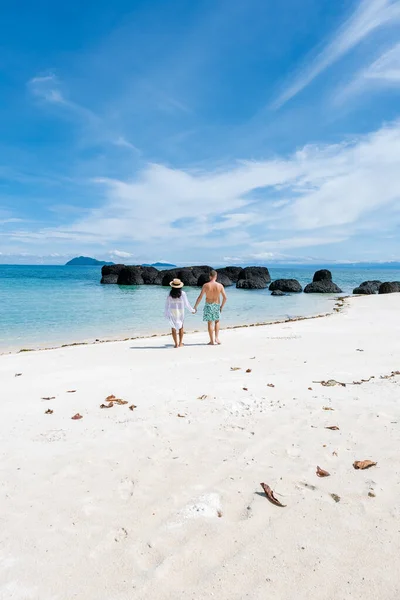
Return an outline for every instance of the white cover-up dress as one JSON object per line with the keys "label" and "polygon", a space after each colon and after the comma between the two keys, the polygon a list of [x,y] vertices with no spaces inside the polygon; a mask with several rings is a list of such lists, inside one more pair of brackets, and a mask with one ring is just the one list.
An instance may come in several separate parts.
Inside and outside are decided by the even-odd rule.
{"label": "white cover-up dress", "polygon": [[186,294],[183,290],[180,298],[173,298],[168,294],[165,307],[165,316],[169,321],[171,328],[178,330],[183,327],[185,312],[185,308],[189,309],[191,312],[195,311],[189,302]]}

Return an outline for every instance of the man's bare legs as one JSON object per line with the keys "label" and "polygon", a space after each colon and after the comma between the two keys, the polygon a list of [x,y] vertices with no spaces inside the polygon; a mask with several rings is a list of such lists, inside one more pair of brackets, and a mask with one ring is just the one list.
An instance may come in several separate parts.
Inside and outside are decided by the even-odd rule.
{"label": "man's bare legs", "polygon": [[220,324],[219,320],[215,322],[215,340],[216,344],[220,345],[221,343],[219,339],[219,336]]}
{"label": "man's bare legs", "polygon": [[209,345],[214,345],[214,326],[213,328],[214,323],[212,321],[208,321],[208,331],[210,339]]}
{"label": "man's bare legs", "polygon": [[172,328],[171,330],[174,343],[176,349],[177,347],[178,349],[178,340],[177,333],[176,329]]}
{"label": "man's bare legs", "polygon": [[183,326],[179,331],[179,347],[182,347],[184,345],[183,342],[184,331]]}

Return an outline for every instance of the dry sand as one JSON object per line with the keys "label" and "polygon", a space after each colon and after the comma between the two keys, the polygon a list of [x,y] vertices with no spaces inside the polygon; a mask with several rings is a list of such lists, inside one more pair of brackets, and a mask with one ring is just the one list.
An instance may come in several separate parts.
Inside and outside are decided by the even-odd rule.
{"label": "dry sand", "polygon": [[[165,348],[166,337],[1,356],[0,589],[0,599],[36,600],[223,599],[336,600],[394,600],[399,598],[400,508],[400,376],[380,378],[400,369],[400,294],[351,299],[340,313],[324,318],[223,332],[221,347],[208,347],[206,333],[187,336],[185,349]],[[268,483],[286,508],[276,507],[265,498],[259,482]],[[129,405],[99,408],[110,393],[127,400]],[[354,460],[372,459],[379,464],[364,472],[352,469]],[[333,379],[350,385],[328,387],[313,382]],[[316,465],[330,472],[331,477],[317,478]],[[356,386],[350,383],[373,376],[371,380]],[[325,426],[338,425],[339,431],[325,430]],[[82,420],[70,420],[79,411]]]}

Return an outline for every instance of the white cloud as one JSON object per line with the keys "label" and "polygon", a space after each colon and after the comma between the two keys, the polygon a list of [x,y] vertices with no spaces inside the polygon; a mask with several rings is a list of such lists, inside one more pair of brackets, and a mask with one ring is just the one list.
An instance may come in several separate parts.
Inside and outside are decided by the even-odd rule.
{"label": "white cloud", "polygon": [[141,153],[140,149],[130,142],[123,136],[118,136],[112,143],[117,146],[127,148],[132,150],[139,154],[141,154]]}
{"label": "white cloud", "polygon": [[115,250],[113,250],[109,252],[109,254],[111,257],[122,258],[131,258],[133,255],[131,253],[123,251]]}
{"label": "white cloud", "polygon": [[352,82],[338,92],[335,99],[337,103],[343,102],[353,95],[373,89],[381,89],[389,87],[396,87],[400,86],[400,43],[398,43],[389,50],[384,53],[376,60],[371,64],[357,73]]}
{"label": "white cloud", "polygon": [[295,76],[293,80],[273,104],[273,108],[279,108],[300,92],[325,70],[344,56],[364,39],[378,29],[389,24],[400,22],[400,0],[361,0],[356,10],[344,23],[333,38],[319,54]]}
{"label": "white cloud", "polygon": [[283,250],[339,244],[360,232],[365,236],[382,230],[387,235],[393,232],[400,219],[396,206],[400,199],[400,180],[398,166],[400,151],[400,120],[370,134],[336,145],[308,146],[286,158],[255,162],[242,162],[218,171],[184,171],[150,163],[131,180],[97,179],[94,183],[103,193],[103,204],[67,226],[31,231],[13,231],[6,239],[25,244],[53,244],[55,251],[72,244],[94,249],[115,243],[124,244],[126,254],[146,256],[161,255],[167,247],[170,260],[199,260],[202,255],[222,256],[228,252],[235,255],[275,253]]}

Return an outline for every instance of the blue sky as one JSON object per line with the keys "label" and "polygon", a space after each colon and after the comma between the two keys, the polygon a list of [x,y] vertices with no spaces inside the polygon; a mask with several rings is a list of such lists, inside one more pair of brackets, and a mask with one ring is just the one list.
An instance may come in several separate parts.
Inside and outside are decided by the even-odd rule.
{"label": "blue sky", "polygon": [[38,5],[24,0],[0,8],[0,263],[62,263],[71,256],[83,254],[128,263],[162,260],[194,263],[364,261],[400,260],[400,0],[203,0],[101,1],[85,6],[75,0],[66,5],[45,0]]}

